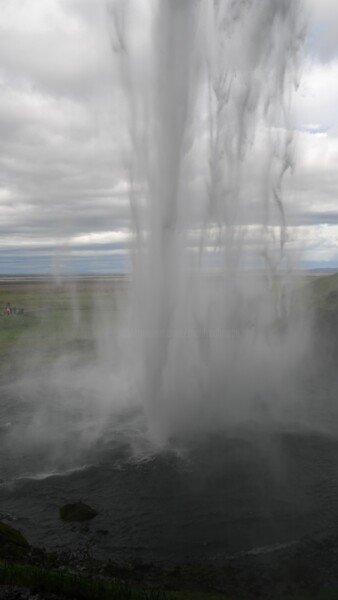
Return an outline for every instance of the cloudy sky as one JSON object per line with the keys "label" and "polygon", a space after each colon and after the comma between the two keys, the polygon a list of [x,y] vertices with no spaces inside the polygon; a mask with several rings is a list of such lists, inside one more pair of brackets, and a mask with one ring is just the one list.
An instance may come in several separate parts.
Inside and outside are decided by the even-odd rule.
{"label": "cloudy sky", "polygon": [[[65,256],[72,257],[72,269],[81,272],[119,272],[126,270],[130,233],[128,186],[121,169],[121,111],[116,96],[117,74],[111,47],[106,0],[0,0],[0,273],[43,273],[65,268]],[[300,85],[292,106],[292,121],[296,134],[297,156],[295,172],[287,193],[295,207],[289,225],[289,238],[302,265],[312,267],[338,267],[338,0],[305,0],[311,15],[302,59]]]}

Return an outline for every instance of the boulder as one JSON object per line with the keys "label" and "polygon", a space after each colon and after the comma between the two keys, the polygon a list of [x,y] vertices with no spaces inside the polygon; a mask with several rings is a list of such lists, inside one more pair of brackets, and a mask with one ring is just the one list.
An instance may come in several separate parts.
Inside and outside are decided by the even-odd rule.
{"label": "boulder", "polygon": [[9,546],[14,546],[22,548],[29,548],[30,546],[26,539],[21,532],[10,526],[0,521],[0,546],[1,548]]}
{"label": "boulder", "polygon": [[85,521],[90,520],[99,514],[93,508],[86,504],[80,501],[75,503],[66,504],[60,507],[59,511],[60,517],[63,521],[70,522],[81,522]]}

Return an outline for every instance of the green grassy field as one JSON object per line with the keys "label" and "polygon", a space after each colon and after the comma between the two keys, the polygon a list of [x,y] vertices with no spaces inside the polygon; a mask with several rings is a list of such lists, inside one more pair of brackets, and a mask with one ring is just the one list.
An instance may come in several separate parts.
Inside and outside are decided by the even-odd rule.
{"label": "green grassy field", "polygon": [[[61,285],[46,283],[28,283],[0,284],[0,377],[16,375],[24,365],[29,366],[37,353],[40,361],[47,362],[52,360],[66,349],[76,349],[81,352],[89,351],[93,344],[95,329],[100,314],[109,313],[109,319],[114,319],[119,301],[125,292],[125,284],[113,282],[71,282]],[[24,315],[4,315],[7,302],[14,308],[24,309]]]}
{"label": "green grassy field", "polygon": [[[0,376],[15,375],[22,364],[29,362],[33,349],[40,349],[45,361],[51,360],[65,348],[89,349],[95,337],[96,320],[99,314],[108,314],[110,319],[114,318],[126,292],[126,283],[119,281],[69,281],[61,285],[50,282],[26,283],[0,283]],[[307,310],[318,310],[332,313],[338,309],[338,274],[320,276],[309,276],[304,278],[302,298]],[[24,316],[5,316],[4,312],[7,301],[14,307],[24,309]]]}
{"label": "green grassy field", "polygon": [[320,275],[309,277],[308,282],[305,287],[306,296],[309,305],[316,308],[315,309],[333,311],[338,310],[338,273],[333,274],[320,276]]}

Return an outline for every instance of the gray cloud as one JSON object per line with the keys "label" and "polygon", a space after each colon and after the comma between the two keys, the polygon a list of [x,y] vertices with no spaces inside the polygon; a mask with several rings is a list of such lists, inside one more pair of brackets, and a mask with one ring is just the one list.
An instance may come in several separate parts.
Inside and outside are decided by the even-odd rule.
{"label": "gray cloud", "polygon": [[309,7],[309,16],[310,30],[308,38],[308,51],[312,54],[316,55],[322,62],[327,62],[338,57],[338,4],[333,0],[306,0]]}
{"label": "gray cloud", "polygon": [[119,166],[118,147],[121,140],[118,127],[119,113],[114,94],[114,69],[108,32],[104,18],[105,3],[88,1],[36,2],[33,11],[31,3],[12,0],[7,4],[0,26],[0,265],[8,262],[8,252],[5,247],[12,240],[26,244],[27,258],[34,243],[41,253],[41,243],[48,238],[51,247],[60,239],[83,233],[118,230],[126,226],[128,220],[127,199],[124,193],[116,193],[115,188],[123,174]]}
{"label": "gray cloud", "polygon": [[[113,254],[104,261],[103,254],[115,253],[116,264],[125,264],[120,257],[128,251],[129,241],[90,242],[90,235],[127,232],[130,222],[124,153],[126,135],[123,125],[125,107],[119,92],[117,68],[111,47],[105,0],[9,0],[3,5],[0,26],[0,271],[18,270],[20,263],[26,272],[49,268],[55,247],[67,242],[83,257],[77,264],[83,268],[96,248],[102,265],[111,268]],[[300,152],[294,179],[285,181],[286,211],[291,225],[336,224],[338,215],[337,202],[338,185],[337,164],[338,151],[337,136],[333,128],[337,113],[338,85],[329,84],[336,73],[334,61],[325,74],[319,62],[310,68],[294,108],[294,121],[297,126],[328,124],[331,128],[329,135],[324,138],[304,132],[300,134]],[[199,175],[195,190],[197,198],[205,193],[204,175]],[[325,79],[327,90],[314,100],[310,84],[315,86],[316,94]],[[254,209],[246,215],[247,224],[254,222],[253,215],[258,213]],[[75,240],[82,236],[82,243]]]}

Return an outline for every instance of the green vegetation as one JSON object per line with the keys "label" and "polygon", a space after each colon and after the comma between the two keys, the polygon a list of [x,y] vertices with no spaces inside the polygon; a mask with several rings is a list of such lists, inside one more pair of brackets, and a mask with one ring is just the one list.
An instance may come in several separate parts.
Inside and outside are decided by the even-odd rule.
{"label": "green vegetation", "polygon": [[307,294],[307,298],[311,306],[320,310],[338,310],[338,273],[331,274],[333,275],[315,276],[310,277],[308,283],[306,290]]}
{"label": "green vegetation", "polygon": [[49,570],[29,565],[24,565],[0,561],[0,583],[3,584],[28,588],[34,593],[48,593],[61,594],[67,597],[80,600],[165,600],[166,596],[160,592],[156,591],[148,591],[132,589],[129,585],[121,583],[105,583],[92,579],[81,577],[79,575],[64,571],[59,571]]}
{"label": "green vegetation", "polygon": [[[95,282],[91,281],[74,282],[70,281],[60,285],[49,282],[0,284],[0,376],[13,376],[25,368],[47,365],[66,352],[72,354],[75,350],[79,356],[91,356],[95,350],[95,332],[102,316],[108,316],[112,324],[120,303],[123,302],[126,286],[124,282],[110,281]],[[319,276],[310,275],[305,278],[308,284],[302,287],[301,302],[312,308],[330,314],[338,310],[338,274]],[[8,301],[12,307],[24,309],[24,315],[8,316],[3,314]]]}
{"label": "green vegetation", "polygon": [[[60,285],[49,283],[24,283],[0,284],[0,377],[14,376],[26,368],[40,367],[47,365],[66,352],[71,354],[75,351],[82,357],[93,355],[94,347],[94,332],[100,322],[100,318],[109,314],[109,318],[113,323],[119,300],[124,294],[125,285],[121,282],[112,281],[102,282],[70,282]],[[7,303],[13,308],[24,309],[24,315],[4,315]]]}
{"label": "green vegetation", "polygon": [[92,508],[88,505],[82,502],[76,502],[78,503],[66,504],[59,508],[60,517],[61,519],[68,522],[80,522],[93,519],[99,513]]}
{"label": "green vegetation", "polygon": [[[301,595],[291,596],[285,600],[337,600],[338,596],[338,590],[336,589],[329,589],[321,593],[312,595]],[[275,599],[278,600],[280,599]]]}
{"label": "green vegetation", "polygon": [[[21,533],[10,526],[0,523],[0,548],[2,559],[0,557],[0,585],[6,585],[20,587],[28,589],[33,593],[51,593],[76,600],[242,600],[253,597],[249,586],[247,595],[242,589],[242,595],[228,595],[209,592],[181,591],[158,591],[147,586],[139,587],[133,583],[133,564],[121,571],[112,563],[107,563],[103,571],[101,562],[92,559],[85,568],[83,563],[75,564],[69,564],[56,560],[56,556],[48,554],[41,550],[30,547],[27,541]],[[312,594],[286,595],[278,596],[272,591],[269,600],[333,600],[338,598],[338,589],[327,589],[319,593]],[[16,554],[12,552],[19,549],[23,552]],[[267,599],[266,588],[263,598]],[[8,560],[8,554],[12,559]],[[201,566],[202,572],[205,567]]]}
{"label": "green vegetation", "polygon": [[[142,589],[128,583],[128,570],[126,570],[122,582],[113,568],[111,574],[107,568],[104,580],[94,576],[97,572],[98,561],[93,562],[86,575],[77,573],[73,565],[54,568],[47,568],[43,566],[30,563],[36,559],[50,563],[52,555],[48,555],[42,550],[32,548],[21,532],[6,524],[0,522],[0,565],[0,585],[6,585],[27,588],[34,593],[52,593],[79,600],[221,600],[231,600],[222,595],[191,592],[166,592],[153,589]],[[80,514],[74,515],[75,507],[82,512],[81,517],[88,511],[96,512],[82,502],[71,505],[65,505],[67,518],[70,510],[72,516],[80,516]],[[133,571],[131,566],[129,575]]]}
{"label": "green vegetation", "polygon": [[[62,569],[57,571],[26,564],[21,564],[0,560],[0,585],[10,585],[29,589],[33,593],[48,593],[59,594],[63,597],[70,598],[74,600],[244,600],[245,597],[228,596],[221,594],[204,593],[183,591],[164,591],[139,589],[125,583],[102,581],[87,577]],[[338,600],[338,589],[329,589],[318,594],[283,596],[284,600]],[[272,594],[269,600],[281,600],[278,596]]]}

